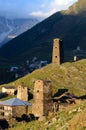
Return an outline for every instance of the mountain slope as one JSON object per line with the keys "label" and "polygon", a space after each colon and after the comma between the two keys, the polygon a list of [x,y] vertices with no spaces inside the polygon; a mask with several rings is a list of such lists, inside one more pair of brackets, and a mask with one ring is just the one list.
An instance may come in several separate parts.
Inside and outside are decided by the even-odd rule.
{"label": "mountain slope", "polygon": [[[24,82],[25,85],[29,87],[29,91],[33,93],[33,89],[34,81],[38,79],[44,79],[51,80],[52,82],[52,86],[53,94],[54,94],[59,91],[57,90],[59,89],[61,90],[68,89],[69,92],[77,96],[81,96],[84,97],[84,100],[79,100],[79,103],[69,105],[55,113],[51,115],[51,113],[44,121],[32,120],[28,122],[23,121],[21,122],[12,122],[12,124],[14,123],[13,127],[8,129],[11,130],[25,130],[29,129],[36,130],[46,130],[44,129],[53,130],[76,130],[85,130],[86,128],[86,60],[80,60],[80,61],[68,63],[65,63],[60,65],[54,64],[50,64],[45,67],[35,71],[32,73],[22,78],[15,81],[15,82],[8,84],[11,85],[15,85],[16,87],[23,82]],[[29,114],[31,112],[29,108]]]}
{"label": "mountain slope", "polygon": [[5,43],[13,38],[14,38],[22,33],[26,31],[39,22],[38,21],[38,20],[34,18],[28,18],[24,19],[26,18],[9,19],[4,17],[0,17],[0,46],[1,46]]}
{"label": "mountain slope", "polygon": [[[32,93],[33,93],[33,89],[34,81],[38,79],[50,80],[52,81],[52,85],[53,95],[59,91],[57,90],[67,90],[68,88],[68,92],[73,94],[73,95],[82,97],[83,100],[78,100],[78,103],[74,104],[66,105],[64,108],[64,109],[59,108],[59,111],[51,115],[51,114],[44,120],[41,121],[35,120],[27,122],[16,122],[16,126],[15,124],[14,127],[12,127],[13,130],[24,130],[31,129],[46,130],[44,129],[53,130],[57,130],[55,129],[61,130],[59,129],[64,130],[85,130],[86,128],[86,60],[81,60],[77,62],[67,63],[60,65],[54,64],[50,64],[45,67],[35,71],[32,73],[22,78],[15,81],[15,82],[8,84],[11,85],[15,85],[16,87],[23,82],[24,82],[25,85],[29,87],[29,91]],[[30,110],[29,108],[29,112],[31,112]],[[11,130],[11,127],[10,129]]]}
{"label": "mountain slope", "polygon": [[77,104],[70,107],[66,108],[66,110],[60,111],[56,113],[52,116],[50,116],[46,119],[48,120],[41,121],[37,121],[39,120],[32,121],[28,123],[24,123],[24,121],[21,125],[21,121],[19,124],[19,122],[13,127],[15,128],[11,128],[8,130],[25,130],[30,129],[35,130],[33,129],[38,130],[36,129],[41,130],[47,130],[45,129],[52,130],[86,130],[86,106],[85,108],[86,104],[86,101],[83,102],[79,105],[77,105]]}
{"label": "mountain slope", "polygon": [[[86,12],[85,3],[84,5],[85,0],[79,0],[79,1],[69,8],[68,10],[59,12],[56,13],[42,22],[38,24],[34,27],[18,37],[13,40],[5,45],[0,49],[0,55],[9,58],[13,58],[17,60],[17,57],[19,60],[22,56],[22,60],[24,60],[26,58],[31,58],[34,56],[41,57],[41,59],[46,57],[46,59],[50,59],[51,58],[52,40],[57,37],[61,38],[64,42],[64,47],[65,51],[72,50],[79,46],[82,48],[80,49],[86,50]],[[79,13],[76,13],[77,12]]]}
{"label": "mountain slope", "polygon": [[80,60],[80,61],[69,63],[65,63],[59,66],[60,65],[54,64],[50,64],[45,67],[35,71],[28,75],[22,78],[21,78],[10,84],[8,85],[10,85],[14,84],[16,87],[23,82],[27,87],[28,85],[30,89],[33,90],[34,82],[37,79],[51,80],[52,82],[52,88],[54,93],[60,89],[67,89],[72,93],[78,96],[83,95],[85,95],[86,93],[86,60]]}
{"label": "mountain slope", "polygon": [[86,1],[84,0],[80,1],[82,0],[78,0],[78,2],[77,2],[72,6],[71,6],[67,12],[70,14],[71,14],[75,15],[73,14],[78,15],[76,14],[80,15],[84,15],[82,14],[86,15],[85,12],[86,14]]}

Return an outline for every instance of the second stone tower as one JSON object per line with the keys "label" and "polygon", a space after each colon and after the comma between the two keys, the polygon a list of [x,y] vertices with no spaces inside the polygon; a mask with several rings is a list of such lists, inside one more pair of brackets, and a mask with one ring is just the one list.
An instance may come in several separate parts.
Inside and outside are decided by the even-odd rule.
{"label": "second stone tower", "polygon": [[62,63],[63,63],[64,59],[63,47],[63,43],[62,40],[61,40],[57,38],[53,40],[53,46],[52,59],[52,63],[57,63],[58,65]]}

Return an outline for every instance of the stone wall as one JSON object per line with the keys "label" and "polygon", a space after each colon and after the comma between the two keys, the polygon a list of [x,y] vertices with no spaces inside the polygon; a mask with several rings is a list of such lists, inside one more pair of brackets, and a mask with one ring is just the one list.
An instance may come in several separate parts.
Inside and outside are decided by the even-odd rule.
{"label": "stone wall", "polygon": [[6,93],[10,95],[14,95],[16,90],[17,89],[13,88],[9,87],[10,88],[3,87],[2,90],[3,93]]}
{"label": "stone wall", "polygon": [[28,106],[13,106],[15,107],[8,106],[4,106],[4,116],[11,116],[16,117],[20,117],[24,114],[28,114]]}
{"label": "stone wall", "polygon": [[28,91],[27,87],[23,85],[19,85],[18,87],[17,98],[18,98],[24,101],[28,101]]}
{"label": "stone wall", "polygon": [[34,102],[32,108],[32,113],[36,116],[38,117],[43,116],[47,116],[52,107],[51,108],[52,104],[51,98],[52,96],[52,92],[51,81],[49,81],[37,80],[36,82],[35,80],[34,89]]}
{"label": "stone wall", "polygon": [[59,39],[55,38],[57,39],[54,39],[53,47],[52,58],[52,63],[56,63],[59,64],[63,63],[64,58],[63,49],[63,42]]}

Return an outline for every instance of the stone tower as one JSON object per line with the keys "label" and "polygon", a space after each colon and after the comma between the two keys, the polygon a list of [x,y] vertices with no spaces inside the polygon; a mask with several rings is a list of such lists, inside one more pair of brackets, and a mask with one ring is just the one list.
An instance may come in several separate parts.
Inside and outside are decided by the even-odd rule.
{"label": "stone tower", "polygon": [[32,112],[36,117],[47,116],[50,110],[51,112],[52,108],[52,100],[51,102],[52,92],[51,81],[49,81],[37,80],[36,82],[35,80],[34,89],[34,101],[32,109]]}
{"label": "stone tower", "polygon": [[17,97],[18,98],[24,101],[28,101],[28,91],[27,87],[23,84],[22,84],[18,86]]}
{"label": "stone tower", "polygon": [[63,42],[59,39],[55,38],[57,39],[54,39],[53,47],[52,58],[52,63],[56,63],[59,64],[63,63],[64,58],[63,49]]}

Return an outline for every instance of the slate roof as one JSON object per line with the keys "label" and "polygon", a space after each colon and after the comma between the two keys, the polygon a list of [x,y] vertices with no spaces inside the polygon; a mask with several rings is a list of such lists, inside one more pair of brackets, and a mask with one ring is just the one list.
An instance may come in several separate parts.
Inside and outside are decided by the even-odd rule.
{"label": "slate roof", "polygon": [[13,86],[5,86],[2,88],[11,89],[15,89],[15,87]]}
{"label": "slate roof", "polygon": [[0,102],[0,105],[7,106],[31,106],[31,103],[24,101],[21,100],[17,98],[11,98],[11,99],[4,101]]}

